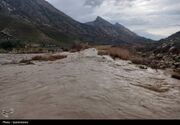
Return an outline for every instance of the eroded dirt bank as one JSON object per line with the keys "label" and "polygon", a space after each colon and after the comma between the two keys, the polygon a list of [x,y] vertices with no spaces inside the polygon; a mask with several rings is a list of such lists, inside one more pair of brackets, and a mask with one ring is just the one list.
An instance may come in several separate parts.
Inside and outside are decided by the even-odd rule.
{"label": "eroded dirt bank", "polygon": [[[157,71],[149,68],[147,69],[140,69],[137,65],[131,64],[127,61],[118,60],[114,61],[109,56],[97,56],[97,51],[94,49],[89,49],[78,53],[71,54],[65,53],[69,56],[65,59],[52,62],[34,62],[35,65],[0,65],[0,119],[9,118],[25,118],[23,119],[40,118],[60,119],[63,118],[87,118],[94,119],[98,118],[129,119],[133,118],[137,119],[148,118],[153,118],[157,119],[161,118],[180,118],[180,84],[178,80],[171,78],[168,74],[161,70]],[[0,64],[11,59],[18,60],[27,57],[29,58],[33,55],[4,55],[0,55]]]}

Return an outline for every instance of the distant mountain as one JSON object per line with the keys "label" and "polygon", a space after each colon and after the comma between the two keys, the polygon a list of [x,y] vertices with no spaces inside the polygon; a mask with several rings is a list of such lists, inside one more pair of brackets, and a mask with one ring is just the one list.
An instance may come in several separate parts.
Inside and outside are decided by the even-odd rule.
{"label": "distant mountain", "polygon": [[128,29],[121,25],[122,24],[117,23],[114,25],[107,21],[101,17],[98,16],[95,21],[86,23],[87,24],[92,26],[96,28],[98,28],[104,32],[105,33],[112,36],[117,37],[121,35],[121,34],[126,35],[133,37],[138,37],[137,35]]}
{"label": "distant mountain", "polygon": [[113,25],[111,23],[102,18],[103,17],[98,16],[95,21],[91,22],[87,22],[86,24],[93,26],[107,27],[111,27]]}
{"label": "distant mountain", "polygon": [[98,16],[95,21],[86,23],[88,25],[92,26],[99,31],[99,34],[104,34],[110,38],[112,38],[116,43],[121,44],[118,42],[127,43],[136,43],[148,41],[152,41],[145,38],[139,36],[122,25],[118,23],[114,24],[112,24],[101,17]]}
{"label": "distant mountain", "polygon": [[152,41],[145,38],[139,36],[118,23],[114,25],[100,17],[98,17],[95,21],[83,24],[73,19],[55,8],[45,0],[0,0],[0,30],[17,38],[28,42],[32,42],[44,44],[49,44],[66,45],[71,44],[72,41],[77,40],[98,44],[109,44],[118,45],[124,43],[136,43],[148,41]]}

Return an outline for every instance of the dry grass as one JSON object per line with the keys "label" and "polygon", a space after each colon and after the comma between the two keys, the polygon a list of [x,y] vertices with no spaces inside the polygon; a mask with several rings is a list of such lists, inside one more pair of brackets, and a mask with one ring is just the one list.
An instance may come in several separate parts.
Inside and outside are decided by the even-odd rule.
{"label": "dry grass", "polygon": [[129,50],[122,48],[112,47],[114,48],[109,49],[109,51],[108,52],[111,57],[115,59],[115,58],[119,58],[125,60],[127,60],[131,58],[132,56],[132,55]]}
{"label": "dry grass", "polygon": [[108,51],[104,50],[99,50],[98,53],[98,55],[102,55],[101,56],[105,55],[109,55]]}
{"label": "dry grass", "polygon": [[[125,47],[115,47],[109,46],[103,45],[105,46],[99,46],[95,47],[98,51],[98,55],[108,55],[112,57],[113,59],[118,58],[125,60],[129,60],[134,64],[141,65],[145,65],[150,67],[154,69],[158,69],[160,68],[159,65],[156,65],[159,63],[154,60],[152,60],[148,58],[144,58],[140,56],[137,56],[139,55],[135,52],[132,51],[134,50],[131,50]],[[143,68],[147,69],[145,67],[141,67],[139,68]]]}
{"label": "dry grass", "polygon": [[95,47],[98,51],[98,55],[102,55],[101,56],[105,55],[109,55],[109,49],[112,47],[109,45],[103,45],[99,46],[95,46]]}
{"label": "dry grass", "polygon": [[67,57],[66,55],[45,55],[39,56],[41,55],[33,57],[32,56],[32,60],[35,61],[55,61],[61,59],[63,59]]}
{"label": "dry grass", "polygon": [[98,45],[100,46],[96,46],[94,47],[98,50],[107,50],[113,47],[110,45]]}
{"label": "dry grass", "polygon": [[89,48],[91,47],[87,44],[83,43],[76,43],[71,47],[70,52],[78,52]]}
{"label": "dry grass", "polygon": [[34,64],[32,61],[33,60],[27,60],[23,59],[18,63],[29,65]]}
{"label": "dry grass", "polygon": [[108,55],[112,57],[113,59],[118,58],[125,60],[129,60],[133,55],[129,50],[125,48],[119,47],[105,46],[106,45],[102,46],[99,46],[95,47],[98,51],[98,55]]}

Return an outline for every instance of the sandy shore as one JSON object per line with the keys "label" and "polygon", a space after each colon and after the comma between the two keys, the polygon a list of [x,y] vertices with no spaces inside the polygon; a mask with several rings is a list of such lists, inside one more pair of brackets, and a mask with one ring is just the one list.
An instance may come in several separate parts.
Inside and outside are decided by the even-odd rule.
{"label": "sandy shore", "polygon": [[[65,53],[69,56],[66,59],[50,62],[34,62],[34,65],[23,65],[15,64],[1,65],[5,62],[11,61],[12,59],[16,61],[25,58],[30,58],[34,55],[22,55],[0,54],[0,115],[0,119],[10,118],[23,119],[45,118],[50,119],[61,119],[65,118],[82,119],[102,119],[106,118],[117,119],[166,119],[164,118],[172,119],[176,118],[180,119],[180,85],[179,81],[170,77],[170,75],[161,70],[157,71],[149,68],[147,69],[141,69],[137,66],[127,61],[118,60],[114,61],[109,56],[97,56],[97,51],[94,49],[89,49],[78,53],[71,54],[69,53]],[[157,91],[152,88],[157,88]],[[165,90],[159,92],[158,90]]]}

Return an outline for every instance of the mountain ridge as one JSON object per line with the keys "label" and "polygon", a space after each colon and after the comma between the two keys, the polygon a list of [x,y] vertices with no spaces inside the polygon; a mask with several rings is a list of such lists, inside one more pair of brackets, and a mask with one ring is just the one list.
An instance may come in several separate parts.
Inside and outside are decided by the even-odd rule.
{"label": "mountain ridge", "polygon": [[131,43],[135,41],[137,42],[135,43],[149,41],[143,37],[139,36],[135,33],[130,30],[124,26],[118,23],[113,24],[102,18],[103,17],[98,16],[95,20],[91,22],[87,22],[86,24],[98,29],[102,31],[100,32],[104,32],[104,33],[114,37],[117,39],[119,38],[120,39],[124,41],[124,42],[127,41],[131,42]]}
{"label": "mountain ridge", "polygon": [[[44,34],[45,37],[54,41],[56,41],[64,44],[65,43],[69,44],[71,41],[78,40],[95,44],[108,44],[117,45],[125,43],[129,43],[130,44],[147,41],[151,41],[151,40],[141,37],[137,35],[128,29],[121,25],[115,25],[110,23],[104,19],[100,17],[96,17],[96,25],[90,25],[87,23],[81,23],[75,20],[61,11],[57,9],[47,2],[48,1],[42,0],[1,0],[0,3],[0,11],[1,15],[7,16],[10,18],[16,18],[11,20],[16,20],[20,23],[24,23],[28,25],[32,25],[38,32],[42,32],[39,34]],[[10,27],[6,27],[2,25],[0,30],[8,29]],[[16,31],[17,29],[12,26],[10,30],[12,30]],[[13,34],[11,35],[15,35],[17,34]],[[42,38],[41,41],[43,41]]]}

